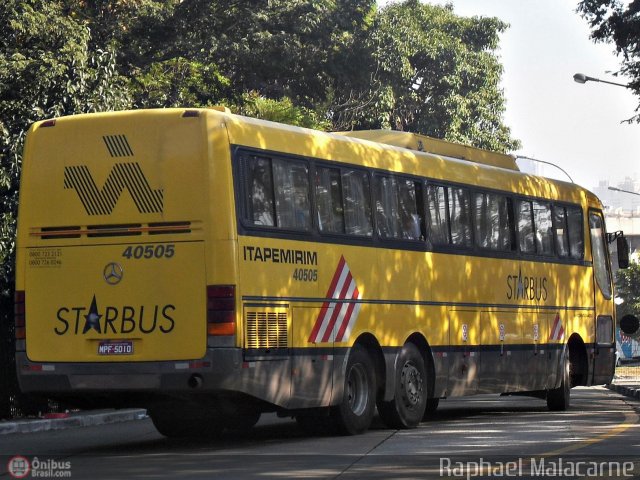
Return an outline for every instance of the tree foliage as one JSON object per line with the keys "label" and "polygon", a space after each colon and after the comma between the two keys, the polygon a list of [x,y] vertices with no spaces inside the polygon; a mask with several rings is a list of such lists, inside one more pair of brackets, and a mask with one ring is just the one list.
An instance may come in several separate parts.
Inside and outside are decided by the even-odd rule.
{"label": "tree foliage", "polygon": [[233,111],[238,114],[286,124],[319,130],[327,130],[330,126],[330,122],[326,119],[319,117],[316,111],[302,106],[295,106],[290,98],[284,97],[278,100],[269,99],[262,96],[257,92],[253,91],[242,95],[241,105],[234,107]]}
{"label": "tree foliage", "polygon": [[[640,96],[640,1],[636,0],[629,2],[618,0],[582,0],[578,5],[578,11],[588,22],[592,30],[591,36],[594,41],[611,43],[615,46],[617,54],[621,57],[621,73],[631,78],[630,86],[634,91],[636,95]],[[640,123],[640,113],[627,120]],[[640,105],[636,108],[636,112],[640,112]]]}
{"label": "tree foliage", "polygon": [[442,7],[423,4],[417,0],[408,0],[402,3],[391,4],[380,12],[367,39],[368,63],[361,68],[358,84],[340,92],[338,101],[333,110],[337,114],[336,123],[348,128],[388,128],[411,131],[492,150],[504,152],[517,148],[520,144],[513,139],[502,119],[505,108],[504,96],[499,87],[502,67],[495,53],[500,35],[508,26],[495,18],[467,18],[456,16],[450,6]]}
{"label": "tree foliage", "polygon": [[616,296],[623,300],[621,304],[617,306],[617,318],[620,319],[623,315],[632,314],[640,318],[640,262],[636,261],[630,263],[630,268],[618,270],[616,276]]}

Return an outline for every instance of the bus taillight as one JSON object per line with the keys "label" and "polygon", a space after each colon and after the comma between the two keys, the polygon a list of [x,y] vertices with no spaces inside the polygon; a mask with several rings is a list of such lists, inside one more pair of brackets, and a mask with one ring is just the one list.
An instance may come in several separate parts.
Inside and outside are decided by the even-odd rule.
{"label": "bus taillight", "polygon": [[15,331],[15,339],[25,339],[26,334],[25,327],[25,291],[15,291],[14,311]]}
{"label": "bus taillight", "polygon": [[207,331],[208,335],[218,336],[225,335],[234,335],[236,331],[235,285],[212,285],[207,287]]}

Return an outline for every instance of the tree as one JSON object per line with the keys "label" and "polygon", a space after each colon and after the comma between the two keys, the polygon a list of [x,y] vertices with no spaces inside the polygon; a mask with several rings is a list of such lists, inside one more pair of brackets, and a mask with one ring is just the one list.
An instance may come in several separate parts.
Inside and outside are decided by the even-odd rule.
{"label": "tree", "polygon": [[345,89],[335,88],[334,123],[349,128],[388,128],[411,131],[479,147],[504,152],[517,148],[520,144],[513,139],[502,118],[505,108],[505,98],[499,87],[502,67],[495,53],[499,40],[499,35],[507,26],[496,18],[462,17],[455,15],[451,6],[442,7],[423,4],[417,0],[408,0],[385,7],[379,14],[367,39],[369,63],[362,66],[360,76]]}
{"label": "tree", "polygon": [[242,95],[241,105],[233,106],[232,111],[238,114],[286,124],[319,130],[327,130],[330,126],[330,121],[320,118],[315,111],[304,107],[295,107],[291,99],[284,97],[279,100],[268,99],[260,95],[254,91]]}
{"label": "tree", "polygon": [[234,0],[230,1],[210,0],[65,0],[68,10],[73,16],[84,20],[100,43],[117,46],[119,72],[131,79],[136,104],[142,106],[173,106],[189,100],[193,106],[217,103],[240,103],[244,93],[255,91],[265,98],[278,100],[286,96],[298,106],[310,108],[323,99],[341,55],[356,44],[358,33],[367,30],[375,13],[375,0],[319,0],[312,2],[297,0]]}
{"label": "tree", "polygon": [[624,301],[617,307],[617,316],[618,320],[625,315],[630,314],[640,317],[640,262],[636,261],[632,261],[627,269],[621,269],[617,271],[615,284],[616,288],[616,296]]}
{"label": "tree", "polygon": [[[582,0],[578,5],[577,11],[587,20],[592,30],[591,37],[595,42],[605,42],[614,44],[618,55],[621,59],[621,68],[619,73],[623,74],[631,78],[629,85],[634,91],[636,95],[640,97],[640,1],[636,0],[629,2],[618,0]],[[640,123],[640,113],[638,113],[626,121]],[[640,111],[640,105],[636,108],[636,112]]]}

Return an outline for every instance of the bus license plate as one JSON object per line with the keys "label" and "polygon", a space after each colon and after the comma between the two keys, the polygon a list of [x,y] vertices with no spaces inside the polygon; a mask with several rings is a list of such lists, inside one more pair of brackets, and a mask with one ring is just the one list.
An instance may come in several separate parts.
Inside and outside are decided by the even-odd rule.
{"label": "bus license plate", "polygon": [[98,355],[132,355],[134,352],[133,341],[100,341],[98,348]]}

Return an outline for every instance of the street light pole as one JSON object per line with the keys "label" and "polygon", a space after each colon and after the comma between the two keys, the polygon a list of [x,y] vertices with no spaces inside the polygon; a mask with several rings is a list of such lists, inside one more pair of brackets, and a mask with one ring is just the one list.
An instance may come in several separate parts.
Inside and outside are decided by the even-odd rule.
{"label": "street light pole", "polygon": [[581,84],[584,84],[589,81],[604,83],[622,87],[627,88],[631,88],[631,86],[627,84],[618,83],[606,80],[604,80],[593,77],[580,73],[576,73],[573,77],[574,81]]}
{"label": "street light pole", "polygon": [[626,193],[640,196],[640,193],[631,191],[625,190],[618,188],[609,186],[608,189],[609,190]]}

